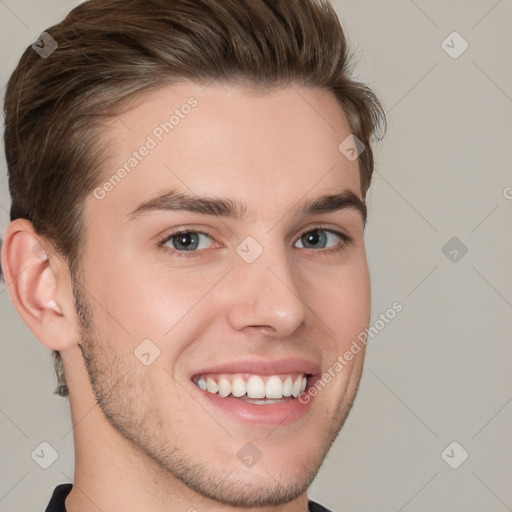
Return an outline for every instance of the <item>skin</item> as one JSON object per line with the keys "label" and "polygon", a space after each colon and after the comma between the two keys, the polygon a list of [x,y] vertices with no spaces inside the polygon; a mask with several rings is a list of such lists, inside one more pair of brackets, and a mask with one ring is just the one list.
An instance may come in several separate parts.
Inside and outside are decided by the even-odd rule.
{"label": "skin", "polygon": [[[350,411],[362,373],[364,349],[312,400],[308,414],[293,423],[272,427],[242,422],[199,397],[189,377],[192,371],[208,366],[254,358],[268,360],[299,357],[315,361],[325,372],[370,323],[370,282],[364,242],[362,215],[353,207],[329,213],[293,217],[290,213],[298,201],[348,189],[361,198],[358,162],[346,159],[337,147],[350,133],[348,122],[331,92],[288,85],[262,95],[240,87],[183,83],[148,94],[108,125],[112,157],[107,180],[170,114],[194,96],[199,104],[101,201],[90,195],[84,209],[86,239],[80,275],[73,280],[66,265],[34,231],[28,221],[15,221],[8,227],[1,258],[12,301],[25,322],[45,347],[61,351],[68,381],[73,422],[76,466],[73,490],[65,502],[68,512],[114,511],[135,512],[179,510],[240,511],[251,505],[255,511],[294,511],[307,509],[307,490]],[[141,203],[172,187],[192,194],[228,197],[246,203],[255,217],[253,222],[180,211],[151,211],[130,221],[129,214]],[[180,226],[208,234],[194,258],[180,257],[156,244]],[[305,246],[300,236],[319,227],[349,234],[350,244],[335,237],[319,248]],[[133,355],[137,346],[148,337],[160,349],[160,356],[147,367]],[[246,263],[235,250],[248,235],[254,238],[264,251],[253,263]],[[238,451],[250,440],[263,455],[255,465],[247,469],[237,457]],[[31,249],[39,242],[49,259],[38,259]]]}

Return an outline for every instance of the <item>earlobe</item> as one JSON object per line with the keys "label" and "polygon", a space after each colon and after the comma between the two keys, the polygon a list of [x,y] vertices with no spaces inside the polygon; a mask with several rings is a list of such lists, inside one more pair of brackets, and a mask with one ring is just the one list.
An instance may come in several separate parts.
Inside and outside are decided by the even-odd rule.
{"label": "earlobe", "polygon": [[[19,315],[40,342],[48,348],[60,351],[78,343],[78,338],[69,273],[65,271],[63,261],[55,254],[50,258],[47,250],[42,246],[40,237],[36,234],[31,223],[24,219],[18,219],[9,225],[2,247],[2,267],[10,298]],[[60,293],[57,301],[57,290],[60,286]]]}

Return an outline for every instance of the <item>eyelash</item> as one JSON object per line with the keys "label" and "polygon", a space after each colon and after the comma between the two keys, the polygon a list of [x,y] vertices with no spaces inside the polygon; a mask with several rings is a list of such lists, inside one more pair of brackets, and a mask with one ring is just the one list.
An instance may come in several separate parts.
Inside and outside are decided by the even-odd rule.
{"label": "eyelash", "polygon": [[[207,236],[213,241],[215,240],[207,233],[191,229],[184,228],[180,228],[165,236],[166,237],[157,244],[159,248],[176,256],[188,258],[199,257],[204,250],[204,249],[189,251],[179,251],[165,246],[171,239],[180,234],[201,234]],[[327,249],[308,249],[324,256],[344,250],[346,246],[352,244],[353,240],[351,237],[343,233],[324,226],[317,226],[302,233],[297,240],[306,234],[317,231],[326,231],[335,235],[341,239],[341,242],[335,247]]]}

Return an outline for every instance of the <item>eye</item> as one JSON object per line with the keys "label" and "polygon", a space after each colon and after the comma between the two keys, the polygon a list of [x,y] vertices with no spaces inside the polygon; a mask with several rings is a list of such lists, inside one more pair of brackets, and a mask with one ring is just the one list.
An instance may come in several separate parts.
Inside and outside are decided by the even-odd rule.
{"label": "eye", "polygon": [[[318,228],[306,232],[298,239],[297,243],[304,244],[298,248],[318,249],[335,248],[332,250],[341,250],[343,245],[350,242],[352,240],[347,236],[342,233],[328,229]],[[330,250],[325,252],[331,252]]]}
{"label": "eye", "polygon": [[[158,243],[158,246],[178,257],[193,257],[200,256],[201,252],[211,247],[213,240],[208,234],[199,231],[195,231],[188,229],[182,229],[175,231]],[[347,244],[351,243],[352,239],[348,236],[340,232],[329,229],[319,227],[303,233],[297,241],[294,246],[300,248],[317,250],[319,252],[326,254],[343,250]]]}
{"label": "eye", "polygon": [[[196,231],[178,231],[171,234],[159,243],[159,246],[166,247],[172,251],[170,252],[188,252],[192,253],[199,250],[203,250],[208,248],[209,244],[208,240],[211,240],[210,236],[204,233]],[[189,255],[183,254],[184,257]]]}

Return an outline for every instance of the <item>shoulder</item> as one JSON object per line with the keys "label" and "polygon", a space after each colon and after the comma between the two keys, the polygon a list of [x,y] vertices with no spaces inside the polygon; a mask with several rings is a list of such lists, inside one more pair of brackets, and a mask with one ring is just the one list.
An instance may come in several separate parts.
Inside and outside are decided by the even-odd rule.
{"label": "shoulder", "polygon": [[309,512],[330,512],[330,511],[321,505],[318,504],[312,501],[309,501],[308,504],[308,508]]}
{"label": "shoulder", "polygon": [[57,486],[54,490],[52,496],[48,505],[44,512],[66,512],[65,505],[65,500],[67,496],[70,492],[72,488],[72,483],[65,483]]}

